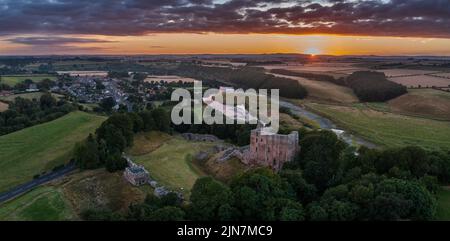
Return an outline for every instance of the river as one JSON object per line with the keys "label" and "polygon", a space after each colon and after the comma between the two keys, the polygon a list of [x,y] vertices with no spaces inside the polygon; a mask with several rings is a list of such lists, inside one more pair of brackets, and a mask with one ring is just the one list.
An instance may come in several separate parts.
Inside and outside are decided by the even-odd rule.
{"label": "river", "polygon": [[365,146],[369,148],[376,148],[377,145],[364,139],[346,132],[345,130],[339,129],[337,127],[332,121],[326,118],[309,111],[299,106],[283,100],[280,100],[279,103],[280,107],[288,108],[293,114],[315,121],[319,124],[320,128],[330,130],[337,134],[339,138],[346,142],[347,144],[352,145],[358,145]]}

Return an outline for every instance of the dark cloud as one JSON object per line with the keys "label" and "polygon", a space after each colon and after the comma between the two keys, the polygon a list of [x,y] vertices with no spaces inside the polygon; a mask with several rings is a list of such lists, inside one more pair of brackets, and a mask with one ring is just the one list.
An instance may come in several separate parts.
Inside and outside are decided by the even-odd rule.
{"label": "dark cloud", "polygon": [[274,33],[297,34],[315,34],[319,33],[357,35],[437,37],[450,38],[450,0],[392,0],[388,1],[372,0],[322,0],[312,1],[262,0],[231,0],[227,1],[205,0],[60,0],[48,1],[40,0],[32,1],[10,0],[0,0],[0,35],[31,33],[48,34],[90,34],[113,35],[141,35],[153,33],[177,33],[181,32],[204,33],[208,32],[223,33]]}
{"label": "dark cloud", "polygon": [[112,41],[103,40],[87,38],[55,37],[17,37],[13,38],[9,38],[4,40],[9,42],[14,43],[29,45],[51,45],[56,46],[81,43],[81,44],[88,43],[103,43],[114,42]]}

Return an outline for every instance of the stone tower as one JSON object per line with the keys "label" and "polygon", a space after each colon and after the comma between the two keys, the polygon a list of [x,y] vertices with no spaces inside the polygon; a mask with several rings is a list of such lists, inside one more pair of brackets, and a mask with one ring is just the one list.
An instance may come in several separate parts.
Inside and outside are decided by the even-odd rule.
{"label": "stone tower", "polygon": [[250,148],[247,162],[251,165],[264,166],[269,167],[275,171],[279,171],[282,167],[285,162],[288,162],[293,160],[300,149],[298,144],[299,138],[298,132],[294,131],[287,135],[276,134],[270,135],[261,135],[262,129],[258,128],[259,129],[252,130],[251,134],[250,143]]}

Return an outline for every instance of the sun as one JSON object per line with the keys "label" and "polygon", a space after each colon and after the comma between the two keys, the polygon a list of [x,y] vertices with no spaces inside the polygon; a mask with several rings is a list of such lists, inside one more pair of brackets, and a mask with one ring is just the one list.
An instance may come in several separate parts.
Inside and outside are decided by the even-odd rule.
{"label": "sun", "polygon": [[315,48],[309,48],[305,50],[304,53],[307,54],[308,54],[313,57],[314,56],[322,53],[321,52],[319,49]]}

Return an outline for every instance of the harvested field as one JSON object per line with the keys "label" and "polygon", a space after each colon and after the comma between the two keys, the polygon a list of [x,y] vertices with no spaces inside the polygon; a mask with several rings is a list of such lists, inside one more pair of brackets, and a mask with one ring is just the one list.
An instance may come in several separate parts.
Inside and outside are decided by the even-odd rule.
{"label": "harvested field", "polygon": [[386,77],[395,77],[408,76],[423,75],[427,74],[436,73],[436,71],[425,70],[411,69],[385,69],[381,70],[377,70],[377,72],[381,72],[385,73]]}
{"label": "harvested field", "polygon": [[417,75],[413,76],[395,77],[388,78],[389,80],[403,85],[407,87],[434,87],[432,86],[439,87],[448,87],[450,84],[450,79],[441,78],[428,75]]}
{"label": "harvested field", "polygon": [[169,75],[165,76],[158,76],[150,75],[143,81],[148,82],[152,82],[150,81],[158,82],[162,81],[170,83],[173,82],[177,82],[181,81],[187,83],[192,83],[196,81],[198,81],[197,80],[190,78]]}

